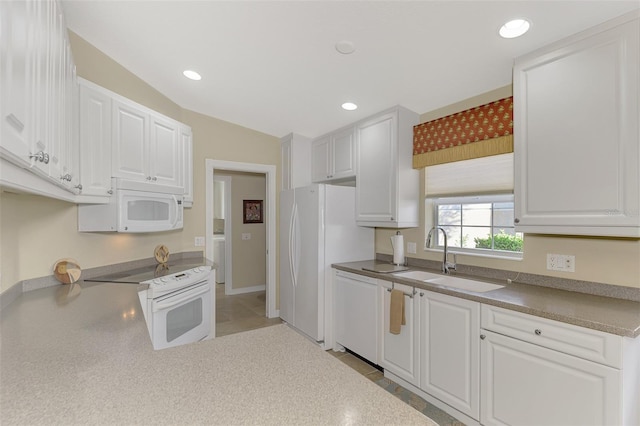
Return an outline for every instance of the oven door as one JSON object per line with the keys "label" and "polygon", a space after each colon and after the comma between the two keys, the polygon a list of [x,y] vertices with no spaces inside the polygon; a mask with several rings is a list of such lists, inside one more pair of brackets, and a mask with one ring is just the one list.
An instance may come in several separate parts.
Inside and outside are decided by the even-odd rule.
{"label": "oven door", "polygon": [[209,335],[211,328],[212,302],[212,293],[211,286],[208,281],[204,281],[152,300],[151,305],[151,315],[152,319],[151,336],[154,349],[161,349],[199,341],[205,338]]}

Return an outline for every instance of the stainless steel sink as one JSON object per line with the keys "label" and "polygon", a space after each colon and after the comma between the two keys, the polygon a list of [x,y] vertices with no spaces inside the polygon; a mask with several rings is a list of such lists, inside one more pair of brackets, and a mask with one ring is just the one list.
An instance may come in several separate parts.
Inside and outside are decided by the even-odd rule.
{"label": "stainless steel sink", "polygon": [[443,275],[436,274],[422,271],[410,271],[406,272],[393,273],[392,275],[408,279],[412,279],[422,281],[426,281],[432,279],[443,277]]}
{"label": "stainless steel sink", "polygon": [[441,276],[438,278],[432,279],[425,281],[431,283],[464,290],[482,293],[499,289],[505,286],[495,284],[461,278],[449,276]]}
{"label": "stainless steel sink", "polygon": [[391,275],[409,279],[411,279],[464,290],[482,293],[499,289],[505,286],[451,276],[432,273],[421,271],[409,271],[405,272],[394,273]]}

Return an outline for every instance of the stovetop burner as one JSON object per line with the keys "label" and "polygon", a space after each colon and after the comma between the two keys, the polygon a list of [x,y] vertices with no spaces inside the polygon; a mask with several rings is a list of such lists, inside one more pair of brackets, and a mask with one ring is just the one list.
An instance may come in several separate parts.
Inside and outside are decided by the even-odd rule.
{"label": "stovetop burner", "polygon": [[202,259],[187,258],[170,261],[166,264],[160,264],[150,265],[122,271],[107,274],[91,278],[84,279],[84,281],[91,282],[101,282],[128,283],[137,284],[143,281],[152,279],[206,265],[212,266],[212,262]]}

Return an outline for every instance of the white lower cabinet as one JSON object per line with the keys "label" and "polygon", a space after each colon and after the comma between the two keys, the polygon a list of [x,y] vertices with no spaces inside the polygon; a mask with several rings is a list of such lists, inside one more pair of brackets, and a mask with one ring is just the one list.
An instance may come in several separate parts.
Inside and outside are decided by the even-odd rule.
{"label": "white lower cabinet", "polygon": [[481,390],[481,424],[486,425],[639,425],[638,395],[640,387],[640,338],[632,339],[486,305],[482,305],[481,357],[482,361]]}
{"label": "white lower cabinet", "polygon": [[[381,280],[379,285],[382,316],[380,315],[381,323],[380,327],[381,333],[379,365],[391,373],[418,387],[420,380],[420,304],[414,292],[414,288],[400,284],[394,284],[390,282]],[[392,287],[404,293],[405,325],[401,325],[400,334],[390,334],[390,307]]]}
{"label": "white lower cabinet", "polygon": [[480,303],[443,294],[420,290],[421,360],[421,373],[420,388],[429,394],[473,419],[479,419],[480,387]]}
{"label": "white lower cabinet", "polygon": [[579,426],[616,425],[620,424],[619,412],[615,409],[616,402],[620,400],[620,374],[619,370],[495,333],[483,331],[485,338],[482,343],[482,414],[481,423],[485,425],[550,425]]}
{"label": "white lower cabinet", "polygon": [[376,279],[368,277],[336,270],[334,274],[335,308],[335,341],[339,344],[373,363],[378,365],[378,336],[379,332],[378,321],[378,287]]}

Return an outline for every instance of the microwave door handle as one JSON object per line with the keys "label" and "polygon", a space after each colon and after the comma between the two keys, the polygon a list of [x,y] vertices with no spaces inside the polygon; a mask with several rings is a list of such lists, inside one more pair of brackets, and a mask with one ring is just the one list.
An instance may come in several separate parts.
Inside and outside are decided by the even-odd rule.
{"label": "microwave door handle", "polygon": [[201,295],[210,291],[208,284],[199,289],[194,290],[186,293],[181,297],[177,299],[170,298],[171,302],[165,303],[153,303],[153,311],[156,312],[160,310],[164,310],[173,307],[182,303],[197,296]]}
{"label": "microwave door handle", "polygon": [[174,220],[171,226],[173,229],[177,223],[179,219],[179,215],[178,213],[179,207],[177,198],[175,195],[171,195],[174,201],[174,207],[175,205],[174,212]]}

